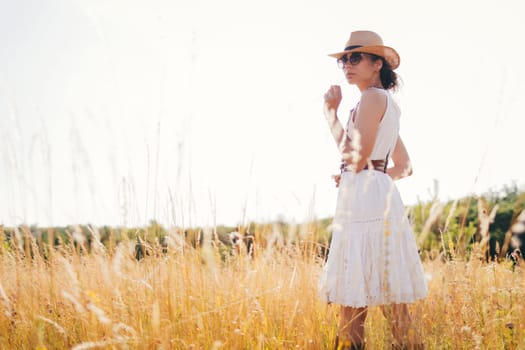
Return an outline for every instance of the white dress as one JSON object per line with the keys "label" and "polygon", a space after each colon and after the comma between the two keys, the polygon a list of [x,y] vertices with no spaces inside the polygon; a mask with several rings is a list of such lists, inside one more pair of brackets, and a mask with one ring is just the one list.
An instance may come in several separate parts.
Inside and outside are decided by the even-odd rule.
{"label": "white dress", "polygon": [[[321,299],[327,302],[355,307],[375,306],[396,303],[410,303],[427,296],[427,286],[414,235],[406,214],[404,205],[397,189],[391,178],[385,173],[375,170],[364,170],[357,173],[347,171],[342,173],[339,189],[336,210],[332,226],[332,237],[328,258],[319,281],[319,292]],[[398,137],[400,110],[388,91],[376,89],[377,93],[387,94],[387,108],[379,126],[377,136],[370,159],[385,159],[394,148]],[[351,134],[353,126],[351,117],[346,133]]]}

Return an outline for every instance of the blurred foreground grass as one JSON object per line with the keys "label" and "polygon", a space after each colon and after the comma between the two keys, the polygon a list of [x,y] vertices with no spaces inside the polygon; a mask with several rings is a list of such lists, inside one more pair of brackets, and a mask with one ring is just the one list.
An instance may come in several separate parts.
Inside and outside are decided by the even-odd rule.
{"label": "blurred foreground grass", "polygon": [[[168,232],[165,243],[149,242],[144,258],[136,260],[136,239],[127,239],[123,233],[119,242],[111,246],[101,244],[93,230],[88,250],[82,231],[74,233],[73,244],[59,244],[52,247],[36,240],[27,228],[18,231],[18,236],[8,241],[0,233],[0,349],[332,349],[338,318],[338,307],[324,304],[317,298],[317,282],[323,263],[323,255],[319,243],[318,230],[313,226],[297,232],[293,239],[283,237],[277,228],[272,232],[265,232],[264,244],[256,239],[254,246],[254,257],[250,258],[243,247],[226,246],[210,232],[203,232],[202,244],[193,246],[181,231]],[[468,258],[452,257],[426,258],[424,264],[430,290],[428,298],[411,306],[415,322],[423,335],[427,349],[521,349],[525,347],[524,275],[521,267],[504,260],[498,263],[484,263],[482,245],[475,243]],[[379,309],[372,308],[366,323],[367,346],[371,349],[387,349],[391,341],[387,323]],[[256,227],[253,233],[256,238],[262,235]]]}

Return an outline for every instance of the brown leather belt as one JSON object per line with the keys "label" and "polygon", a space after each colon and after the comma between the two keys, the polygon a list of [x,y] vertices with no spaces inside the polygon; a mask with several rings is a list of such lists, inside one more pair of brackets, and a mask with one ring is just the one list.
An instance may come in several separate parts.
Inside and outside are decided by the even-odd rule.
{"label": "brown leather belt", "polygon": [[[388,159],[388,157],[385,159],[372,160],[362,169],[367,169],[380,171],[384,173],[386,173],[388,162],[386,159]],[[347,167],[346,169],[347,164],[343,162],[341,165],[341,172],[348,171]]]}
{"label": "brown leather belt", "polygon": [[[385,160],[386,159],[380,159],[376,160],[372,160],[362,169],[368,169],[381,171],[385,173],[386,173],[387,163]],[[371,167],[368,166],[371,165]]]}

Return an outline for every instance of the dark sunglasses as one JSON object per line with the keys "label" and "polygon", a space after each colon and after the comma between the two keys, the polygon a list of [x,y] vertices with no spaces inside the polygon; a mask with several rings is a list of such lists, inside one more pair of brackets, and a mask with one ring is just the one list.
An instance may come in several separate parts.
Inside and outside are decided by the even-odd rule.
{"label": "dark sunglasses", "polygon": [[363,58],[363,54],[358,52],[354,52],[349,55],[347,54],[337,59],[337,63],[340,69],[344,68],[345,64],[349,63],[354,66],[360,63]]}

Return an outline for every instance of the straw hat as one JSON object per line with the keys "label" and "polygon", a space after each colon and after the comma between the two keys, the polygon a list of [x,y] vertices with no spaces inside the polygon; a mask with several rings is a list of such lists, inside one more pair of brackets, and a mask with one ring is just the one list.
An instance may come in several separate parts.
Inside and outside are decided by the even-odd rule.
{"label": "straw hat", "polygon": [[339,58],[348,53],[357,52],[374,54],[383,57],[390,65],[392,69],[396,69],[400,63],[400,58],[397,52],[393,48],[383,45],[383,42],[381,38],[377,33],[370,31],[355,31],[351,33],[350,37],[345,46],[344,51],[328,55],[332,57]]}

